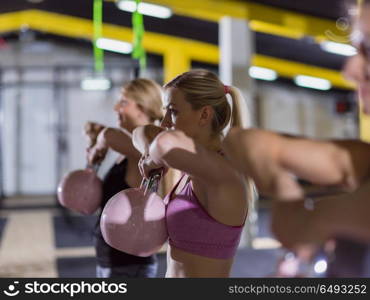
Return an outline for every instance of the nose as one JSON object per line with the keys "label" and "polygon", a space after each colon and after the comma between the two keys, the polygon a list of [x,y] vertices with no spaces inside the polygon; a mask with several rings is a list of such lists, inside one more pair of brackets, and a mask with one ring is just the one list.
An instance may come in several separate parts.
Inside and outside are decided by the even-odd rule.
{"label": "nose", "polygon": [[168,111],[170,110],[166,111],[165,115],[160,125],[161,127],[170,128],[173,126],[172,119],[171,121],[170,111]]}
{"label": "nose", "polygon": [[358,54],[354,56],[350,58],[349,58],[344,67],[343,72],[344,77],[349,80],[357,83],[357,84],[362,82],[366,80],[367,78],[366,60],[359,54]]}

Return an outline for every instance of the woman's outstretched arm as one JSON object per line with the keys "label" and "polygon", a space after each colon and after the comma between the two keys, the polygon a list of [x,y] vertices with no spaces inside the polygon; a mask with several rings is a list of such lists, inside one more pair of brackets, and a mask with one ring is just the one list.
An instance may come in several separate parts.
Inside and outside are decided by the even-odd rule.
{"label": "woman's outstretched arm", "polygon": [[370,145],[359,141],[321,141],[300,138],[288,137],[264,130],[233,128],[224,141],[224,149],[229,155],[235,167],[239,168],[245,175],[251,177],[255,182],[260,193],[284,199],[299,199],[303,197],[303,191],[292,175],[318,185],[337,186],[353,191],[361,182],[369,176],[370,156]]}
{"label": "woman's outstretched arm", "polygon": [[137,159],[137,161],[140,157],[140,152],[136,150],[132,142],[132,137],[131,133],[123,129],[113,128],[107,127],[101,131],[97,138],[97,142],[93,147],[89,149],[88,154],[88,159],[91,164],[97,163],[103,160],[109,148],[127,157]]}

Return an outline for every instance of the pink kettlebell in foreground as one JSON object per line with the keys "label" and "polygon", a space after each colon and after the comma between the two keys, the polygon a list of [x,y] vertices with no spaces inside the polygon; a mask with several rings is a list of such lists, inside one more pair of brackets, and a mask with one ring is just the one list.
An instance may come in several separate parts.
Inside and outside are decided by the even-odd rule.
{"label": "pink kettlebell in foreground", "polygon": [[144,180],[144,184],[139,188],[132,188],[121,191],[112,197],[107,203],[103,210],[100,225],[104,240],[112,247],[126,253],[143,257],[149,256],[157,252],[163,245],[166,241],[168,237],[165,218],[165,205],[162,198],[156,193],[161,176],[161,174],[155,174],[148,180]]}
{"label": "pink kettlebell in foreground", "polygon": [[102,182],[97,175],[97,167],[87,167],[86,169],[73,171],[64,176],[58,186],[57,192],[59,203],[63,206],[71,210],[85,215],[89,215],[95,213],[99,207],[102,199]]}

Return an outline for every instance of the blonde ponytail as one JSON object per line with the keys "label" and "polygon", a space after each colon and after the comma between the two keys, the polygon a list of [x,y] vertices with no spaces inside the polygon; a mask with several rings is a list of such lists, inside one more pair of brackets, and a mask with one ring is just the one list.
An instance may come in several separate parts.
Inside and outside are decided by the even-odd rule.
{"label": "blonde ponytail", "polygon": [[[246,101],[241,92],[238,88],[229,85],[226,89],[232,100],[232,117],[230,127],[236,127],[247,128],[251,127],[251,116]],[[247,196],[248,206],[248,214],[246,226],[247,231],[250,239],[254,238],[256,229],[257,203],[258,196],[256,187],[252,179],[246,177]]]}
{"label": "blonde ponytail", "polygon": [[228,91],[232,100],[232,115],[230,127],[236,127],[247,128],[251,127],[251,119],[250,112],[247,105],[246,101],[241,92],[238,88],[232,86],[228,86]]}

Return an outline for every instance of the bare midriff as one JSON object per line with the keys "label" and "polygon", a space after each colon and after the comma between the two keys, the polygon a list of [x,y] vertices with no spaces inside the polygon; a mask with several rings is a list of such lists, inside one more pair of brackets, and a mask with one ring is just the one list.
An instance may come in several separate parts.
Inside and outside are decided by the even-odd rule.
{"label": "bare midriff", "polygon": [[224,278],[229,277],[233,261],[233,258],[227,259],[218,259],[210,258],[189,253],[168,245],[167,252],[167,267],[166,278],[209,278],[213,277],[220,278]]}

